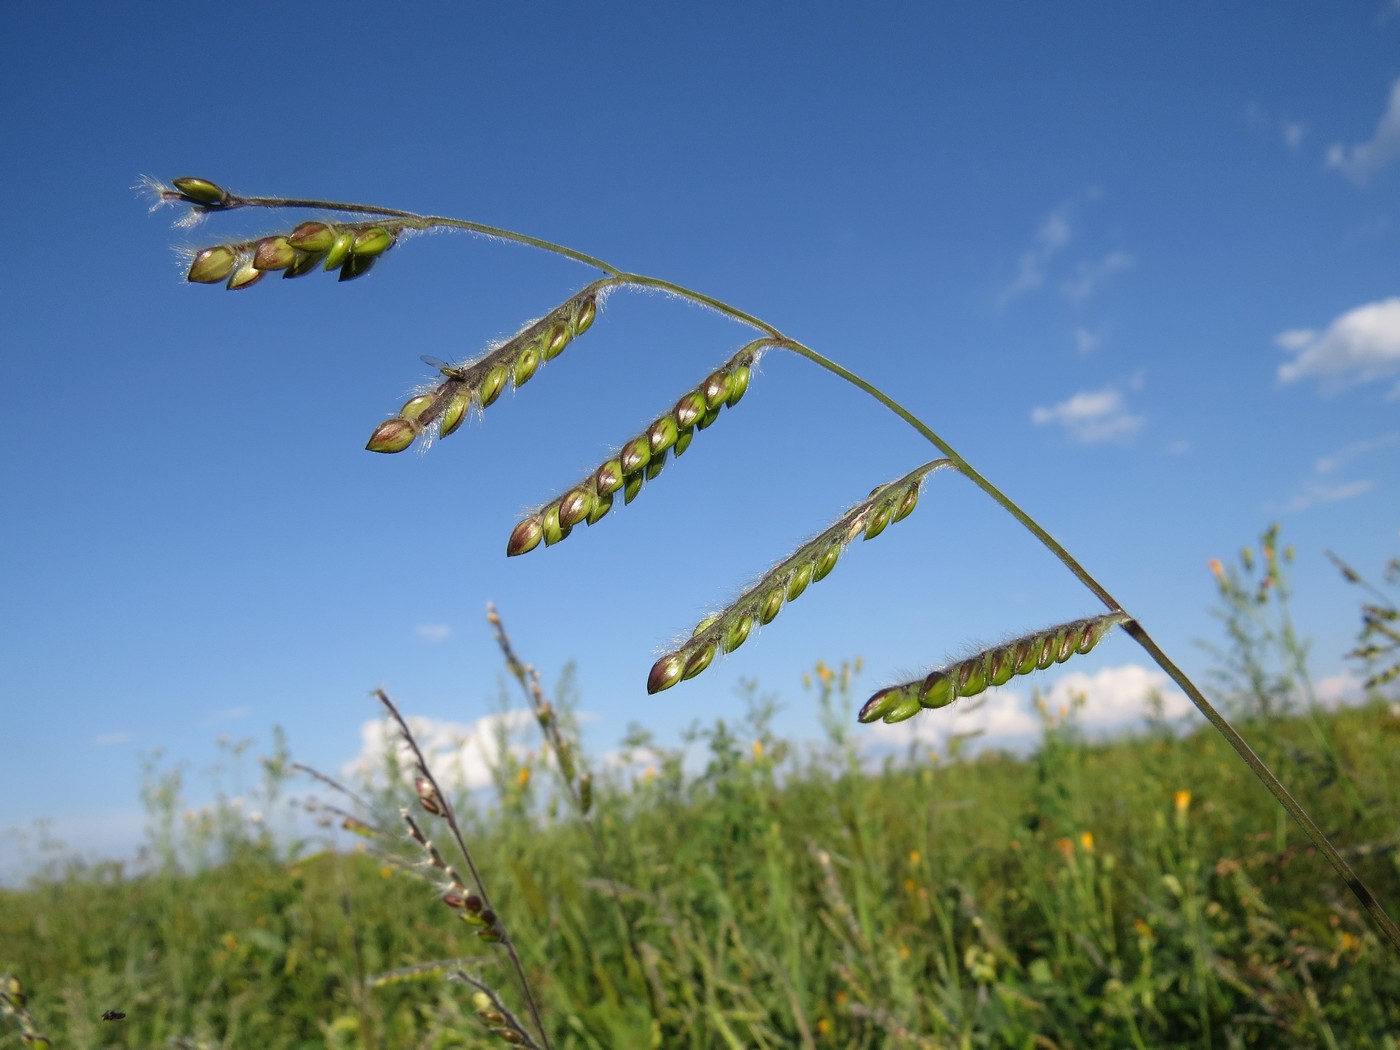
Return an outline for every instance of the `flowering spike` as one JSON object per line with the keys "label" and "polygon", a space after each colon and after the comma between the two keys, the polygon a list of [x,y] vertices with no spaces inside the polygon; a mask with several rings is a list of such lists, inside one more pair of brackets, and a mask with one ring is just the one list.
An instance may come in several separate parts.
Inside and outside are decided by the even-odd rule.
{"label": "flowering spike", "polygon": [[[767,624],[775,618],[785,600],[792,600],[801,595],[810,583],[821,579],[833,570],[844,548],[866,529],[874,511],[881,507],[891,507],[911,488],[917,488],[930,473],[953,464],[947,459],[927,463],[899,479],[880,487],[836,522],[769,571],[723,610],[701,621],[689,639],[657,662],[652,671],[652,680],[666,680],[672,667],[687,668],[696,654],[712,646],[729,653],[745,642],[756,623]],[[876,718],[887,712],[885,706],[875,705]]]}
{"label": "flowering spike", "polygon": [[[1015,675],[1025,674],[1091,651],[1111,628],[1127,621],[1126,613],[1115,612],[1063,624],[984,650],[969,658],[931,672],[923,678],[883,689],[873,694],[860,711],[859,720],[865,724],[881,718],[888,723],[912,717],[921,708],[934,709],[949,705],[955,698],[977,696],[991,686],[1003,685]],[[910,696],[917,702],[908,703]]]}

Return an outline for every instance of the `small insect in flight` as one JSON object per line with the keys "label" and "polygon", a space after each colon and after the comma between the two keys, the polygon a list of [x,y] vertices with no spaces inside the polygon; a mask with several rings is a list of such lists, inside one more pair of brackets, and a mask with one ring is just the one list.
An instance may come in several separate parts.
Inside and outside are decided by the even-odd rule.
{"label": "small insect in flight", "polygon": [[120,1021],[126,1018],[126,1013],[115,1010],[107,1010],[102,1015],[102,1021]]}
{"label": "small insect in flight", "polygon": [[451,365],[444,361],[430,355],[420,355],[420,360],[431,367],[437,370],[445,376],[451,379],[466,379],[466,369],[461,367]]}

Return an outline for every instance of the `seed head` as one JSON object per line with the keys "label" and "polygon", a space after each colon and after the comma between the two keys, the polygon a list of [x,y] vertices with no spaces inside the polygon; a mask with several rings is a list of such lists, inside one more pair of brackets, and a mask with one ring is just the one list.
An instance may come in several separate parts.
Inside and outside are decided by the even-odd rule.
{"label": "seed head", "polygon": [[[831,526],[772,568],[724,609],[702,620],[686,642],[657,660],[648,678],[648,691],[654,693],[700,673],[712,660],[716,649],[731,653],[746,641],[756,624],[772,623],[784,603],[800,596],[812,582],[821,580],[834,569],[845,547],[858,536],[876,536],[895,516],[895,509],[908,504],[910,490],[917,490],[930,473],[953,464],[947,459],[927,463],[901,478],[878,488]],[[881,515],[886,523],[871,531],[870,522]]]}
{"label": "seed head", "polygon": [[862,707],[857,719],[863,724],[880,720],[890,723],[907,720],[921,709],[935,709],[946,706],[958,698],[976,696],[990,687],[1003,685],[1013,677],[1046,668],[1092,650],[1110,629],[1128,620],[1127,614],[1117,612],[1061,624],[982,651],[972,657],[931,672],[923,678],[885,688],[872,695]]}

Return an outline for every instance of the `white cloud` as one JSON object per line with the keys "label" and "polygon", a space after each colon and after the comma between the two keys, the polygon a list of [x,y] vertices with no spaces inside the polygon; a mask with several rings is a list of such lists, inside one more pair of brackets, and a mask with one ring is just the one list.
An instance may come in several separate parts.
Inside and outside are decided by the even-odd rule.
{"label": "white cloud", "polygon": [[1319,458],[1315,464],[1315,471],[1318,475],[1331,474],[1354,459],[1400,444],[1400,431],[1386,433],[1377,438],[1349,443],[1336,453]]}
{"label": "white cloud", "polygon": [[1290,383],[1306,378],[1316,378],[1329,390],[1384,378],[1400,371],[1400,297],[1393,297],[1357,307],[1337,317],[1321,332],[1309,329],[1288,330],[1275,337],[1275,344],[1294,357],[1278,367],[1279,382]]}
{"label": "white cloud", "polygon": [[1121,392],[1111,387],[1099,391],[1081,392],[1052,407],[1037,407],[1032,410],[1031,419],[1035,424],[1058,424],[1064,427],[1075,440],[1086,444],[1125,439],[1137,432],[1145,422],[1144,417],[1132,415],[1128,410]]}
{"label": "white cloud", "polygon": [[1038,289],[1044,285],[1046,277],[1045,272],[1047,263],[1073,239],[1072,214],[1073,202],[1065,202],[1050,213],[1042,223],[1034,238],[1032,245],[1020,258],[1017,276],[1002,292],[1000,299],[1003,304],[1023,294]]}
{"label": "white cloud", "polygon": [[[452,722],[419,716],[409,716],[405,719],[435,777],[444,788],[474,789],[491,785],[491,769],[499,764],[504,752],[524,755],[526,748],[518,742],[521,735],[533,729],[536,723],[532,713],[523,709],[485,716],[470,724]],[[365,721],[361,727],[361,749],[356,757],[342,767],[342,775],[349,781],[383,782],[386,755],[392,747],[403,757],[407,752],[396,728],[387,719]],[[412,769],[404,768],[405,779],[411,781]]]}
{"label": "white cloud", "polygon": [[1300,121],[1283,120],[1281,124],[1281,130],[1285,143],[1292,152],[1296,153],[1300,151],[1306,131],[1306,125]]}
{"label": "white cloud", "polygon": [[1365,184],[1372,175],[1400,156],[1400,78],[1392,85],[1386,110],[1380,119],[1370,140],[1350,147],[1335,143],[1327,150],[1326,167],[1337,170],[1358,185]]}
{"label": "white cloud", "polygon": [[1083,327],[1076,327],[1074,334],[1077,350],[1082,355],[1088,355],[1094,352],[1102,343],[1101,335]]}
{"label": "white cloud", "polygon": [[1287,504],[1285,509],[1291,512],[1302,511],[1316,505],[1339,502],[1360,496],[1375,488],[1374,481],[1366,479],[1329,485],[1312,479],[1305,482],[1300,489]]}
{"label": "white cloud", "polygon": [[1062,290],[1067,299],[1077,304],[1087,301],[1109,277],[1131,267],[1135,261],[1131,255],[1122,251],[1111,251],[1096,262],[1082,261],[1078,264],[1075,274],[1063,283]]}
{"label": "white cloud", "polygon": [[1315,683],[1314,691],[1318,701],[1324,708],[1333,709],[1348,706],[1358,706],[1366,701],[1366,693],[1362,678],[1348,670],[1344,670],[1336,674],[1322,679]]}
{"label": "white cloud", "polygon": [[415,627],[415,634],[432,643],[440,643],[449,637],[452,633],[452,627],[442,624],[423,624]]}

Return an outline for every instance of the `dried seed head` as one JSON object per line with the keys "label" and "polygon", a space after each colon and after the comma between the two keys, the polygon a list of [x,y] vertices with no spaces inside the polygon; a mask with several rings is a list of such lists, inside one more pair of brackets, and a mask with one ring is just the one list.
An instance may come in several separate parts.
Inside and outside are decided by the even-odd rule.
{"label": "dried seed head", "polygon": [[438,794],[432,783],[427,777],[420,776],[415,779],[415,788],[420,804],[425,811],[434,816],[442,816],[445,812],[445,807],[441,798]]}
{"label": "dried seed head", "polygon": [[238,255],[230,246],[217,245],[201,250],[195,255],[187,275],[188,282],[211,284],[222,282],[229,276],[237,262]]}
{"label": "dried seed head", "polygon": [[[727,653],[741,646],[756,624],[767,624],[777,617],[783,603],[799,597],[811,582],[821,580],[834,569],[845,546],[868,529],[876,510],[886,507],[887,521],[893,520],[893,509],[904,501],[909,490],[916,490],[930,473],[953,464],[947,459],[930,462],[889,484],[879,487],[831,526],[778,564],[721,611],[702,620],[688,640],[655,662],[648,681],[648,692],[658,692],[693,674],[681,674],[698,654],[717,648]],[[713,652],[698,659],[699,673],[713,658]],[[874,705],[881,713],[895,701]]]}
{"label": "dried seed head", "polygon": [[976,696],[990,687],[1002,685],[1016,675],[1025,674],[1091,651],[1111,628],[1128,620],[1127,614],[1117,612],[1066,623],[981,651],[974,656],[928,674],[924,678],[883,689],[872,695],[861,709],[858,718],[863,724],[879,720],[889,723],[905,720],[922,708],[934,709],[948,705],[956,698]]}

